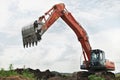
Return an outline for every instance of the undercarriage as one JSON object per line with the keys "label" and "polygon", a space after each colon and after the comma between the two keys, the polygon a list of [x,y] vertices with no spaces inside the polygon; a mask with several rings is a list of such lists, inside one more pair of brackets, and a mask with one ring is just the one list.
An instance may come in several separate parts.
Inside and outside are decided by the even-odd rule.
{"label": "undercarriage", "polygon": [[77,80],[89,80],[89,76],[92,75],[96,75],[96,76],[104,78],[106,80],[114,80],[115,76],[115,74],[111,72],[103,71],[95,72],[85,71],[81,71],[77,73]]}

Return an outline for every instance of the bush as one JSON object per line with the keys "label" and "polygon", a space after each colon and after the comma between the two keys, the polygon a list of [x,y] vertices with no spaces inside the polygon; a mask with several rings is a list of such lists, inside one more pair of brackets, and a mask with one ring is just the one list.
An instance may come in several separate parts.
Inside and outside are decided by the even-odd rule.
{"label": "bush", "polygon": [[116,74],[116,76],[115,80],[120,80],[120,73]]}
{"label": "bush", "polygon": [[9,69],[8,71],[5,71],[4,68],[1,68],[0,73],[0,77],[7,77],[11,76],[15,75],[13,76],[19,75],[17,72],[13,71],[13,67],[12,64],[10,64]]}
{"label": "bush", "polygon": [[105,79],[99,76],[95,75],[91,75],[87,78],[90,80],[105,80]]}
{"label": "bush", "polygon": [[24,77],[30,78],[30,79],[34,80],[34,74],[31,73],[27,70],[29,69],[24,69],[22,75]]}
{"label": "bush", "polygon": [[20,74],[13,70],[13,66],[14,65],[10,64],[9,69],[8,71],[5,71],[4,68],[1,68],[0,73],[0,77],[4,77],[17,76],[21,76],[25,78],[29,78],[31,80],[35,80],[34,76],[35,75],[29,72],[29,71],[25,69],[22,73],[23,74]]}

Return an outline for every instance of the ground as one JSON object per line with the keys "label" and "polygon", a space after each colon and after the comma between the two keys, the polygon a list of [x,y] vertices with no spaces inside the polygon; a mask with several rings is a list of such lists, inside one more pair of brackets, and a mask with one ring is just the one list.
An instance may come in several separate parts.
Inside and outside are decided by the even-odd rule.
{"label": "ground", "polygon": [[[16,76],[18,75],[14,76],[4,77],[0,77],[0,80],[77,80],[77,72],[71,73],[61,73],[54,71],[47,70],[45,71],[41,71],[38,69],[35,70],[30,68],[25,69],[21,68],[22,69],[19,68],[18,70],[18,68],[14,70],[16,72],[20,74],[23,74],[21,73],[25,70],[29,71],[29,72],[34,74],[35,79],[32,79],[24,77],[20,75]],[[117,75],[115,79],[113,80],[120,80],[120,74],[115,74]],[[88,80],[86,77],[85,79],[81,79],[84,80]],[[112,80],[114,79],[110,79],[108,80]]]}

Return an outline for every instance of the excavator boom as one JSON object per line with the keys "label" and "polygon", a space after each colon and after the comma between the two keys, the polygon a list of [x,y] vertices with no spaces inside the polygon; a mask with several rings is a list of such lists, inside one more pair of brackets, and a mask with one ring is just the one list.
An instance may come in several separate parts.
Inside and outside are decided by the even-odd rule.
{"label": "excavator boom", "polygon": [[[51,26],[57,19],[61,17],[69,26],[75,33],[76,34],[78,39],[81,43],[83,49],[84,55],[86,57],[84,57],[86,61],[89,60],[90,60],[90,56],[91,48],[90,44],[88,40],[88,37],[86,32],[83,28],[74,18],[70,12],[69,13],[67,9],[66,9],[64,4],[63,3],[57,4],[53,6],[50,10],[45,13],[45,15],[39,17],[39,19],[32,24],[34,25],[30,25],[27,29],[26,26],[22,29],[23,41],[23,43],[24,47],[28,47],[28,44],[30,47],[32,43],[33,45],[35,41],[36,45],[38,40],[39,41],[41,38],[41,37],[48,28],[51,27]],[[47,19],[46,16],[49,16]]]}

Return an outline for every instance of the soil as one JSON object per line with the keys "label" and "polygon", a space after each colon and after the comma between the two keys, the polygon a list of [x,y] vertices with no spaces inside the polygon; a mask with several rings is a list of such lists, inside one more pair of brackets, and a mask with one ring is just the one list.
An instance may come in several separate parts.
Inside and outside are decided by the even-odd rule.
{"label": "soil", "polygon": [[[73,73],[61,73],[53,71],[48,70],[44,71],[40,71],[39,69],[35,69],[27,68],[27,72],[28,70],[29,72],[34,74],[34,76],[36,79],[37,80],[80,80],[78,79],[77,78],[77,74],[78,76],[77,72]],[[13,76],[9,77],[4,77],[0,78],[0,80],[30,80],[30,79],[22,77],[23,76]],[[16,68],[18,69],[13,70],[20,74],[22,74],[22,72],[26,69],[20,68]],[[81,80],[88,80],[88,78],[86,78],[82,79],[84,78],[80,79]],[[119,79],[115,79],[115,80],[119,80],[120,78]],[[110,79],[105,79],[108,80],[112,80]]]}
{"label": "soil", "polygon": [[1,77],[0,80],[30,80],[21,76],[12,76],[10,77]]}
{"label": "soil", "polygon": [[[35,69],[28,68],[27,70],[35,75],[36,79],[39,80],[78,80],[76,79],[76,75],[74,72],[73,74],[71,73],[72,74],[68,73],[61,73],[53,71],[48,70],[44,71],[40,71],[39,69],[33,70]],[[15,70],[17,73],[22,74],[22,73],[24,69],[15,69]]]}

